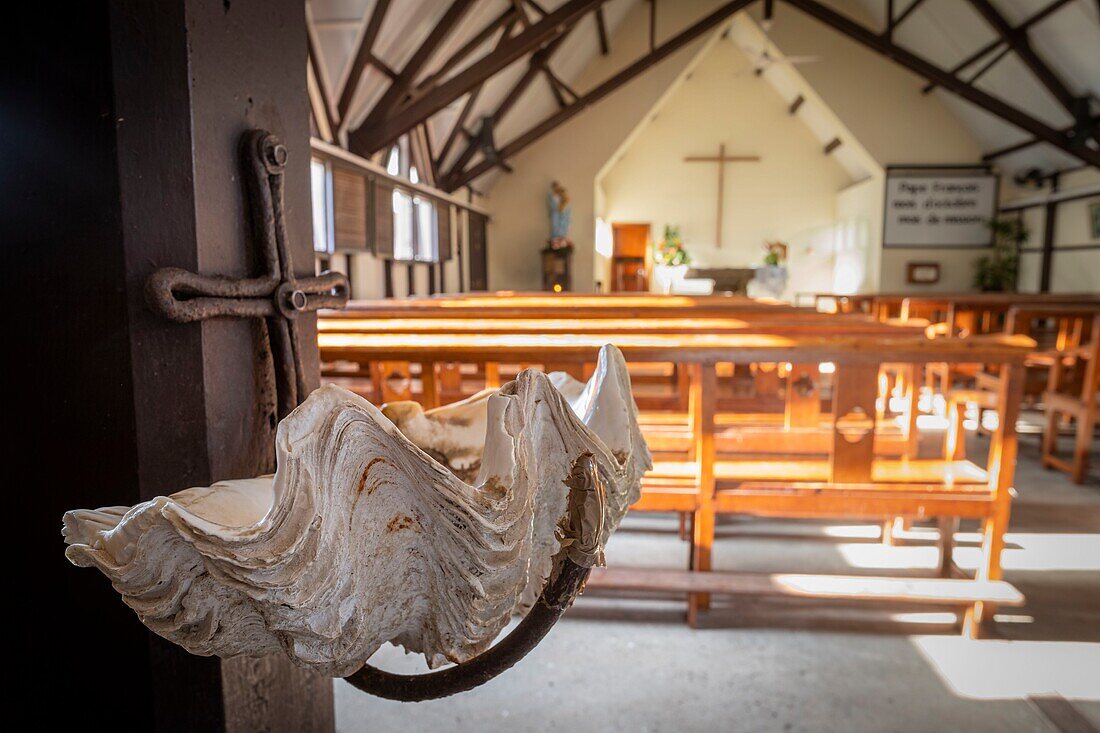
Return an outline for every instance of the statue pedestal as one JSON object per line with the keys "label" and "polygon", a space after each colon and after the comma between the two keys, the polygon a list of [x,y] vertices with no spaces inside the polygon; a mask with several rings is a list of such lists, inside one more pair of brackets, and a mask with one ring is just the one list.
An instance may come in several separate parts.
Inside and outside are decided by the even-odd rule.
{"label": "statue pedestal", "polygon": [[542,274],[543,290],[554,292],[563,292],[571,290],[571,268],[572,248],[554,249],[547,248],[542,250]]}

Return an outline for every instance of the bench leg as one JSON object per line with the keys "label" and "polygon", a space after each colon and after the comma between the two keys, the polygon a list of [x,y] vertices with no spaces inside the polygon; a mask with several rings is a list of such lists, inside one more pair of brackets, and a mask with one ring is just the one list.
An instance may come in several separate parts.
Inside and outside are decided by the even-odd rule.
{"label": "bench leg", "polygon": [[[1008,508],[1006,504],[1002,509],[984,521],[982,527],[982,557],[976,575],[977,580],[998,580],[1002,579],[1001,556],[1004,545],[1004,536],[1008,523]],[[963,626],[963,633],[967,638],[976,639],[986,636],[995,612],[994,604],[987,602],[977,602],[968,609]]]}
{"label": "bench leg", "polygon": [[1088,466],[1093,437],[1095,416],[1090,409],[1083,414],[1079,416],[1076,422],[1076,436],[1071,475],[1071,480],[1077,484],[1083,484]]}
{"label": "bench leg", "polygon": [[[714,428],[717,381],[715,364],[692,364],[691,373],[690,405],[699,497],[699,503],[692,520],[692,572],[708,572],[711,568],[711,552],[713,544],[715,526],[715,482],[714,469],[715,457]],[[688,623],[694,627],[698,625],[698,614],[710,607],[710,596],[706,593],[691,593],[688,600]]]}
{"label": "bench leg", "polygon": [[955,541],[955,535],[959,526],[959,519],[955,517],[939,517],[938,522],[940,559],[939,576],[945,578],[950,578],[953,574],[953,552]]}
{"label": "bench leg", "polygon": [[949,401],[946,407],[948,421],[948,425],[945,435],[944,460],[962,460],[966,458],[965,429],[964,425],[966,404],[960,401]]}
{"label": "bench leg", "polygon": [[[712,568],[712,551],[714,535],[715,519],[713,511],[707,508],[695,512],[693,523],[693,537],[692,570],[696,572],[709,572]],[[706,593],[693,593],[689,595],[688,612],[688,622],[691,627],[698,627],[699,612],[710,609],[710,595]]]}

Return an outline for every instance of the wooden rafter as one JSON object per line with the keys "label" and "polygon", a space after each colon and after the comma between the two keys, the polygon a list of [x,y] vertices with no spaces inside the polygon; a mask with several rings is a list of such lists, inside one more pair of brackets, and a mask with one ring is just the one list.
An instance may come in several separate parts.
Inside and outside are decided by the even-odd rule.
{"label": "wooden rafter", "polygon": [[[682,31],[576,100],[499,149],[499,158],[505,161],[586,109],[727,19],[755,0],[732,0]],[[496,162],[485,160],[465,171],[457,168],[444,179],[445,189],[451,191],[466,185],[496,166]]]}
{"label": "wooden rafter", "polygon": [[337,126],[328,92],[328,81],[320,54],[320,46],[312,20],[312,8],[306,4],[306,24],[308,51],[307,82],[307,90],[310,100],[312,114],[319,133],[327,142],[332,142],[336,136]]}
{"label": "wooden rafter", "polygon": [[818,0],[784,0],[789,4],[853,40],[893,60],[911,71],[936,83],[975,105],[1015,126],[1027,131],[1044,141],[1096,167],[1100,167],[1100,151],[1088,147],[1079,136],[1069,136],[1015,107],[962,81],[945,70],[901,47],[844,15],[833,10]]}
{"label": "wooden rafter", "polygon": [[[390,0],[378,0],[359,37],[357,49],[343,87],[340,94],[337,108],[341,124],[346,126],[346,120],[357,88],[366,65],[375,61],[373,53],[373,46],[384,20],[390,4]],[[388,67],[383,71],[389,71]]]}
{"label": "wooden rafter", "polygon": [[[1044,142],[1037,138],[1031,138],[984,154],[983,153],[982,160],[987,163],[994,160],[1031,147]],[[1072,125],[1061,131],[1067,135],[1074,133],[1076,125]],[[1092,117],[1092,125],[1100,124],[1100,117]]]}
{"label": "wooden rafter", "polygon": [[651,53],[656,49],[657,7],[657,0],[648,0],[649,4],[649,49]]}
{"label": "wooden rafter", "polygon": [[[575,25],[568,28],[532,55],[525,72],[509,91],[488,118],[493,126],[505,116],[540,73],[543,63],[548,61],[569,35]],[[482,145],[481,136],[472,136],[468,141],[466,147],[443,178],[444,184],[462,171]]]}
{"label": "wooden rafter", "polygon": [[504,10],[447,59],[436,72],[429,75],[417,84],[418,90],[429,89],[440,80],[444,78],[472,53],[478,49],[495,34],[501,28],[507,25],[511,28],[515,23],[527,19],[522,10],[518,10],[513,6]]}
{"label": "wooden rafter", "polygon": [[[485,84],[481,83],[470,92],[465,103],[449,133],[447,138],[439,152],[436,161],[436,167],[440,171],[459,135],[465,132],[465,125]],[[505,24],[497,44],[501,43],[505,39],[509,38],[518,20],[514,17]]]}
{"label": "wooden rafter", "polygon": [[[401,103],[414,85],[426,66],[455,27],[472,7],[477,0],[452,0],[447,10],[399,73],[398,78],[392,81],[370,112],[360,128],[353,135],[364,129],[369,129],[383,121],[387,115]],[[423,117],[408,125],[390,139],[376,147],[383,147],[401,134],[428,119]],[[358,149],[352,144],[352,151],[361,154],[368,151]]]}
{"label": "wooden rafter", "polygon": [[989,0],[969,0],[970,4],[997,33],[1043,85],[1076,120],[1081,106],[1074,94],[1058,76],[1035,51],[1031,45],[1027,32],[1017,32],[992,4]]}
{"label": "wooden rafter", "polygon": [[925,0],[913,0],[913,2],[903,11],[895,16],[892,2],[888,4],[887,24],[887,35],[891,37],[896,29],[922,5]]}
{"label": "wooden rafter", "polygon": [[310,102],[311,115],[320,137],[327,142],[333,142],[335,138],[335,128],[331,115],[331,111],[327,104],[322,85],[318,77],[314,59],[311,54],[308,58],[307,75],[307,90]]}
{"label": "wooden rafter", "polygon": [[[1013,33],[1024,33],[1029,28],[1045,19],[1058,10],[1073,0],[1054,0],[1018,25],[1013,29]],[[950,75],[957,75],[967,68],[1004,44],[1003,38],[999,36],[962,60],[949,71]],[[926,94],[932,91],[938,85],[931,81],[921,91]]]}
{"label": "wooden rafter", "polygon": [[583,15],[601,4],[605,0],[569,0],[517,35],[507,39],[495,50],[439,84],[423,96],[393,112],[393,99],[387,104],[379,103],[372,112],[368,122],[349,135],[349,148],[359,154],[369,153],[385,146],[405,132],[464,95],[535,48],[559,34]]}
{"label": "wooden rafter", "polygon": [[606,56],[610,53],[610,48],[606,20],[603,8],[599,7],[595,12],[595,16],[597,28],[597,32],[601,55]]}

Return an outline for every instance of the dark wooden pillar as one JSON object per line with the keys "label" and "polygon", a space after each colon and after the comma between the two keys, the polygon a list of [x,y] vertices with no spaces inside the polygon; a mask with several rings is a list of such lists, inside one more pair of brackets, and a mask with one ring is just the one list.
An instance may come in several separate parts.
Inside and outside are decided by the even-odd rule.
{"label": "dark wooden pillar", "polygon": [[[239,138],[249,128],[264,128],[280,136],[291,151],[286,178],[286,219],[298,274],[312,274],[304,4],[299,0],[120,0],[82,3],[66,9],[57,39],[30,51],[32,70],[22,97],[8,111],[20,124],[4,141],[27,176],[5,201],[23,239],[12,246],[14,279],[29,290],[28,341],[17,349],[29,370],[9,385],[29,446],[63,445],[56,458],[29,465],[38,494],[32,497],[28,523],[42,547],[33,556],[41,563],[43,629],[28,657],[46,667],[25,676],[40,680],[49,702],[38,710],[51,718],[132,729],[206,731],[333,730],[332,681],[294,667],[285,657],[223,660],[195,657],[149,633],[96,572],[67,565],[59,530],[63,509],[133,503],[214,480],[255,475],[274,468],[275,398],[262,387],[268,364],[266,331],[260,321],[220,320],[184,325],[167,322],[147,310],[141,287],[155,267],[177,266],[205,273],[242,276],[256,272],[241,173]],[[316,375],[315,322],[303,328],[307,370]]]}
{"label": "dark wooden pillar", "polygon": [[[1058,205],[1058,201],[1048,201],[1044,208],[1044,233],[1042,245],[1040,283],[1039,292],[1046,293],[1050,291],[1056,232],[1056,224]],[[1050,178],[1050,189],[1049,194],[1052,198],[1059,192],[1060,188],[1059,174],[1055,173]]]}

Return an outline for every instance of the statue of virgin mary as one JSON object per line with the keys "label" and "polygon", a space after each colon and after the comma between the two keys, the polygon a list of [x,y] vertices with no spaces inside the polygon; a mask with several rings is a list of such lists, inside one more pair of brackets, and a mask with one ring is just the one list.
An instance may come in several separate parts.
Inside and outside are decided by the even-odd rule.
{"label": "statue of virgin mary", "polygon": [[568,234],[571,221],[571,210],[566,189],[557,181],[552,181],[547,199],[548,209],[550,220],[550,233],[549,248],[554,249],[562,249],[573,246]]}

